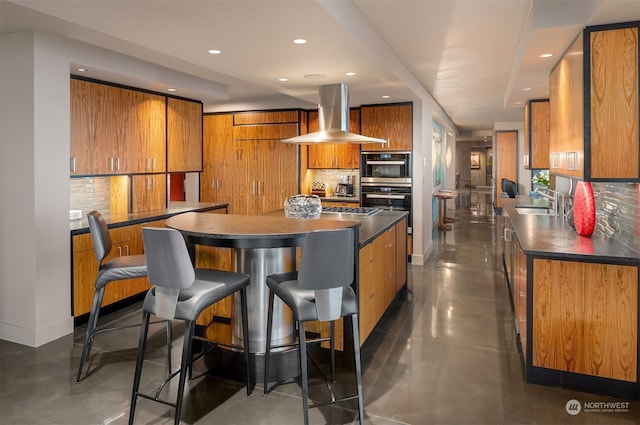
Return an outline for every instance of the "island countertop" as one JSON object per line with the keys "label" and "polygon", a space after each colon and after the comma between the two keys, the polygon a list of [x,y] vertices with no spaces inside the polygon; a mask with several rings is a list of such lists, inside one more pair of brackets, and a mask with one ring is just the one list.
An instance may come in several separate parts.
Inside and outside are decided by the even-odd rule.
{"label": "island countertop", "polygon": [[[325,220],[354,221],[360,223],[359,232],[359,242],[361,248],[374,240],[392,226],[404,219],[408,216],[408,212],[404,211],[381,210],[371,216],[346,213],[321,213],[321,219]],[[267,216],[273,216],[284,217],[284,210],[276,210],[265,214]],[[305,219],[296,219],[300,221]]]}
{"label": "island countertop", "polygon": [[640,253],[616,240],[605,236],[596,230],[591,237],[579,236],[562,215],[531,215],[517,213],[516,206],[547,206],[548,202],[543,199],[531,198],[527,196],[519,196],[515,198],[503,199],[503,208],[507,213],[523,250],[526,254],[543,256],[561,259],[572,259],[582,261],[615,262],[637,265],[640,261]]}
{"label": "island countertop", "polygon": [[[228,204],[196,202],[175,202],[170,202],[168,207],[164,209],[150,211],[138,213],[122,214],[113,215],[106,212],[102,213],[109,228],[114,228],[138,224],[155,220],[162,220],[186,212],[204,212],[219,209],[226,209]],[[82,219],[70,221],[70,227],[71,235],[77,235],[89,232],[88,221],[85,214]]]}

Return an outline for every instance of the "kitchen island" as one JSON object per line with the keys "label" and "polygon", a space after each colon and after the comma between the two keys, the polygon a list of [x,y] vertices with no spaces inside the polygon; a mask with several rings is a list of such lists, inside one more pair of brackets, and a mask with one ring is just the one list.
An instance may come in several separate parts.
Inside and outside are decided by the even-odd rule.
{"label": "kitchen island", "polygon": [[[525,362],[527,382],[548,385],[555,385],[578,390],[630,399],[640,399],[638,368],[640,362],[638,346],[639,336],[638,332],[639,280],[640,253],[614,239],[595,232],[592,237],[579,236],[562,215],[536,213],[535,208],[546,206],[546,201],[522,196],[503,200],[504,236],[505,244],[504,261],[514,309],[516,331],[519,335]],[[521,207],[535,207],[527,212]]]}

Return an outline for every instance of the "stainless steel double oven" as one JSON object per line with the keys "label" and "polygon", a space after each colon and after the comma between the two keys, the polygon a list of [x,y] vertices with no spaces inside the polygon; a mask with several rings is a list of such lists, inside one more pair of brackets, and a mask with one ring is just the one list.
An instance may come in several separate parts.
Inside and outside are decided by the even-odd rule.
{"label": "stainless steel double oven", "polygon": [[412,224],[411,212],[412,208],[412,185],[411,152],[362,152],[360,169],[361,183],[360,187],[361,199],[361,205],[365,207],[376,207],[381,209],[409,211],[408,230],[411,234]]}

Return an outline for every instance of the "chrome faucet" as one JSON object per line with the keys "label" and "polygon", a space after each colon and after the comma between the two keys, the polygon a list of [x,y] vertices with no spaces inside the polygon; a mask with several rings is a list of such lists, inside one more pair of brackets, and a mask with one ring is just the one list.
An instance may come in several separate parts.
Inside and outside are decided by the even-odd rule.
{"label": "chrome faucet", "polygon": [[548,189],[544,192],[537,188],[534,191],[540,196],[546,199],[551,202],[551,209],[555,215],[562,214],[564,217],[565,211],[565,201],[564,194],[561,192],[556,190]]}

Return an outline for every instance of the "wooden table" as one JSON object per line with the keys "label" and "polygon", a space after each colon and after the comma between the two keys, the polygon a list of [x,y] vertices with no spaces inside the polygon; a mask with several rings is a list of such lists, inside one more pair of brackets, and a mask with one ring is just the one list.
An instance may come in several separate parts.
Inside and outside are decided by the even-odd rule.
{"label": "wooden table", "polygon": [[442,230],[451,230],[451,225],[446,223],[455,221],[455,219],[446,217],[446,201],[449,199],[454,199],[458,196],[458,192],[455,190],[442,190],[435,192],[433,196],[438,199],[438,228]]}

